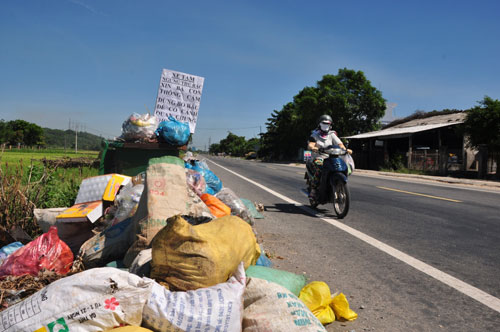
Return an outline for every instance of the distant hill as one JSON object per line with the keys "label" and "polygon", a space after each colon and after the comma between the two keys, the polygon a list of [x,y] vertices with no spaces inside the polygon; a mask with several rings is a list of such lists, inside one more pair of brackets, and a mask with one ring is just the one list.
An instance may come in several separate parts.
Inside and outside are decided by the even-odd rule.
{"label": "distant hill", "polygon": [[[75,131],[71,130],[61,130],[57,129],[43,128],[46,146],[54,148],[62,148],[75,149]],[[88,150],[99,151],[101,147],[101,142],[103,138],[99,136],[85,132],[78,132],[78,150]]]}

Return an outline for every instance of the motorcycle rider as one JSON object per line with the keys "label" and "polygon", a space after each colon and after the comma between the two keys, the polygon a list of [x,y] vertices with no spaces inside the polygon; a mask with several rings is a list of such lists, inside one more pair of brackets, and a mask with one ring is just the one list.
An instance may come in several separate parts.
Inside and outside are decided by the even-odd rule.
{"label": "motorcycle rider", "polygon": [[[328,158],[327,154],[318,153],[319,148],[325,148],[334,145],[336,145],[345,150],[346,150],[346,147],[338,137],[335,131],[331,130],[332,120],[331,116],[324,114],[318,120],[318,125],[315,130],[313,130],[308,141],[308,149],[314,153],[314,157],[312,163],[314,171],[314,178],[311,184],[311,190],[309,194],[309,198],[315,199],[317,190],[319,185],[319,181],[321,174],[324,159]],[[348,153],[351,154],[353,150],[347,149]]]}

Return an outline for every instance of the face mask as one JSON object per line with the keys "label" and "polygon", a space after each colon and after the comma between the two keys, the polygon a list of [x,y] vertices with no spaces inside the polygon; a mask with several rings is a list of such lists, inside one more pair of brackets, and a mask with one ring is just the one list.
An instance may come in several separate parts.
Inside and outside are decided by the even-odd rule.
{"label": "face mask", "polygon": [[320,125],[320,129],[323,131],[328,131],[330,127],[330,125],[321,123]]}

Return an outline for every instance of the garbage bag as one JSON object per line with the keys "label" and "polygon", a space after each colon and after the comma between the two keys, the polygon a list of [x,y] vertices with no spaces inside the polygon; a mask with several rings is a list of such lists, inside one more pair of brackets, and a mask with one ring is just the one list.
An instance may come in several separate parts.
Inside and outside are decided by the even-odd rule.
{"label": "garbage bag", "polygon": [[49,229],[51,226],[55,226],[56,224],[56,217],[68,208],[69,207],[63,207],[61,208],[56,208],[38,209],[34,209],[34,217],[36,220],[39,226],[42,230],[42,232],[46,233]]}
{"label": "garbage bag", "polygon": [[231,213],[231,208],[229,207],[221,201],[216,197],[212,195],[205,193],[200,196],[201,200],[206,204],[212,214],[216,217],[221,217],[232,214]]}
{"label": "garbage bag", "polygon": [[18,241],[14,242],[2,247],[0,250],[0,266],[2,263],[8,256],[16,251],[22,247],[23,247],[23,244],[21,242]]}
{"label": "garbage bag", "polygon": [[284,287],[297,296],[299,295],[301,290],[305,285],[307,279],[305,275],[300,275],[290,272],[282,270],[272,268],[264,266],[253,265],[246,268],[246,273],[247,277],[253,277],[265,280],[276,283]]}
{"label": "garbage bag", "polygon": [[158,126],[158,120],[156,116],[152,116],[149,114],[144,114],[133,113],[127,120],[123,122],[122,127],[122,133],[121,138],[127,141],[146,140],[151,138],[155,136],[155,131]]}
{"label": "garbage bag", "polygon": [[156,135],[164,140],[171,145],[180,146],[184,145],[188,142],[190,134],[189,124],[184,122],[177,121],[174,117],[170,116],[168,118],[169,121],[162,121],[159,125],[155,132]]}
{"label": "garbage bag", "polygon": [[226,281],[236,269],[240,262],[244,262],[245,268],[255,263],[260,255],[260,248],[257,242],[251,226],[237,216],[227,216],[215,219],[207,223],[194,226],[178,215],[167,220],[167,225],[155,237],[152,242],[151,277],[167,286],[172,290],[192,290],[205,287],[209,287]]}
{"label": "garbage bag", "polygon": [[211,171],[207,168],[201,166],[202,164],[198,161],[194,161],[194,165],[190,162],[186,162],[186,168],[195,170],[202,174],[205,180],[206,184],[206,189],[205,193],[209,194],[214,195],[219,192],[222,188],[222,183],[220,179]]}
{"label": "garbage bag", "polygon": [[151,292],[153,281],[141,278],[133,274],[112,267],[104,267],[87,270],[55,281],[23,301],[6,309],[2,313],[3,317],[9,317],[13,319],[3,320],[5,332],[61,331],[81,332],[106,331],[118,326],[129,325],[141,325],[143,310],[145,304]]}
{"label": "garbage bag", "polygon": [[193,157],[194,158],[187,158],[189,159],[185,161],[188,162],[189,162],[191,166],[192,166],[199,169],[206,170],[211,170],[206,162],[206,159],[204,159],[200,160]]}
{"label": "garbage bag", "polygon": [[338,319],[345,319],[349,321],[355,320],[356,319],[358,315],[353,310],[349,308],[349,304],[344,294],[343,293],[339,293],[339,294],[333,297],[331,305],[333,307],[333,311],[334,311],[337,318]]}
{"label": "garbage bag", "polygon": [[270,259],[267,257],[265,252],[262,246],[260,244],[261,252],[261,256],[260,254],[258,261],[257,259],[256,265],[259,266],[272,267],[272,263]]}
{"label": "garbage bag", "polygon": [[156,282],[153,287],[151,296],[144,309],[143,316],[143,325],[157,331],[196,331],[213,332],[223,331],[234,332],[241,331],[241,325],[243,306],[243,294],[245,289],[246,279],[244,273],[243,263],[240,263],[234,274],[227,282],[208,287],[186,292],[181,291],[175,292],[170,291]]}
{"label": "garbage bag", "polygon": [[331,306],[332,299],[330,289],[328,285],[324,282],[320,281],[313,281],[305,286],[300,292],[299,297],[307,306],[316,317],[323,324],[328,324],[335,321],[335,315],[333,310]]}
{"label": "garbage bag", "polygon": [[357,314],[349,308],[349,304],[344,294],[342,293],[331,295],[330,289],[325,282],[317,281],[313,281],[304,287],[301,291],[299,297],[323,324],[327,324],[332,322],[337,319],[353,320],[357,318]]}
{"label": "garbage bag", "polygon": [[90,268],[103,266],[109,262],[123,258],[135,238],[134,225],[131,218],[129,218],[95,235],[82,244],[78,256],[79,254],[86,269]]}
{"label": "garbage bag", "polygon": [[135,326],[123,326],[125,327],[120,327],[112,329],[112,332],[153,332],[152,330],[144,328],[145,327]]}
{"label": "garbage bag", "polygon": [[41,235],[37,238],[8,256],[0,267],[0,277],[11,275],[18,276],[27,274],[34,275],[38,275],[38,272],[43,269],[54,271],[55,273],[63,275],[68,273],[72,265],[74,257],[69,247],[64,242],[60,240],[57,234],[57,227],[51,226],[48,232]]}
{"label": "garbage bag", "polygon": [[137,326],[123,326],[121,327],[116,327],[111,331],[114,332],[153,332],[153,330],[147,329],[143,327]]}
{"label": "garbage bag", "polygon": [[184,156],[183,159],[186,162],[190,162],[192,160],[196,160],[196,159],[191,151],[187,151]]}
{"label": "garbage bag", "polygon": [[250,214],[253,219],[263,219],[264,217],[263,215],[259,213],[254,204],[254,203],[249,200],[244,198],[240,198],[240,200],[244,203],[248,210]]}
{"label": "garbage bag", "polygon": [[244,308],[242,326],[244,332],[266,332],[270,331],[277,332],[327,332],[322,324],[311,312],[303,302],[292,293],[285,288],[275,283],[257,278],[249,278],[244,295]]}
{"label": "garbage bag", "polygon": [[129,269],[129,272],[137,275],[141,277],[150,277],[151,266],[152,254],[152,249],[150,248],[148,249],[142,250],[136,257],[132,263]]}
{"label": "garbage bag", "polygon": [[254,221],[249,212],[246,206],[231,189],[224,187],[214,196],[230,207],[231,211],[231,215],[235,215],[238,216],[249,223],[250,225],[254,225]]}
{"label": "garbage bag", "polygon": [[184,215],[190,217],[191,219],[206,220],[210,220],[214,219],[214,215],[212,214],[211,210],[195,192],[190,188],[188,188],[188,198],[186,204],[186,209],[183,214]]}
{"label": "garbage bag", "polygon": [[184,214],[189,199],[186,181],[186,175],[183,160],[177,157],[171,156],[164,156],[157,158],[150,158],[146,173],[146,183],[144,189],[144,193],[141,197],[136,213],[133,217],[133,221],[135,232],[135,239],[132,245],[129,249],[124,260],[125,265],[129,267],[137,254],[142,250],[148,248],[151,241],[156,234],[165,226],[167,218],[179,214]]}
{"label": "garbage bag", "polygon": [[206,184],[205,180],[203,176],[200,172],[194,171],[196,170],[186,168],[186,180],[189,187],[199,196],[201,196],[206,190]]}
{"label": "garbage bag", "polygon": [[355,170],[355,166],[354,161],[351,155],[349,154],[344,154],[346,155],[342,155],[341,157],[348,166],[349,168],[349,174],[353,172]]}
{"label": "garbage bag", "polygon": [[221,181],[212,171],[208,170],[203,170],[202,175],[204,176],[206,184],[206,193],[213,195],[214,195],[220,191],[222,187],[222,183]]}
{"label": "garbage bag", "polygon": [[114,203],[116,210],[113,217],[112,221],[112,225],[115,225],[120,222],[134,215],[137,209],[137,207],[144,189],[144,184],[138,184],[134,186],[130,184],[121,189],[119,193],[116,197]]}

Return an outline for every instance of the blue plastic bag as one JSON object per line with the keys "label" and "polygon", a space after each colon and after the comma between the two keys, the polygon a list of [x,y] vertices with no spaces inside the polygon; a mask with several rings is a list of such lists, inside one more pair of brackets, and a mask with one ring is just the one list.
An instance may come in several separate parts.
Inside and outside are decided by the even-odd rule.
{"label": "blue plastic bag", "polygon": [[265,252],[262,246],[260,246],[261,250],[261,254],[256,263],[254,264],[258,266],[272,267],[272,263],[270,259],[267,257]]}
{"label": "blue plastic bag", "polygon": [[185,167],[189,169],[192,169],[200,173],[204,177],[206,184],[206,188],[205,193],[212,195],[217,194],[222,188],[222,182],[213,172],[206,168],[201,167],[198,161],[195,161],[193,166],[190,162],[186,162]]}
{"label": "blue plastic bag", "polygon": [[0,249],[0,266],[3,262],[8,256],[22,247],[23,247],[23,244],[20,242],[14,242],[7,245],[5,246]]}
{"label": "blue plastic bag", "polygon": [[190,132],[188,123],[181,122],[177,121],[173,116],[168,116],[169,121],[162,121],[159,125],[155,132],[158,137],[162,137],[166,142],[172,145],[181,146],[186,144],[189,140]]}

